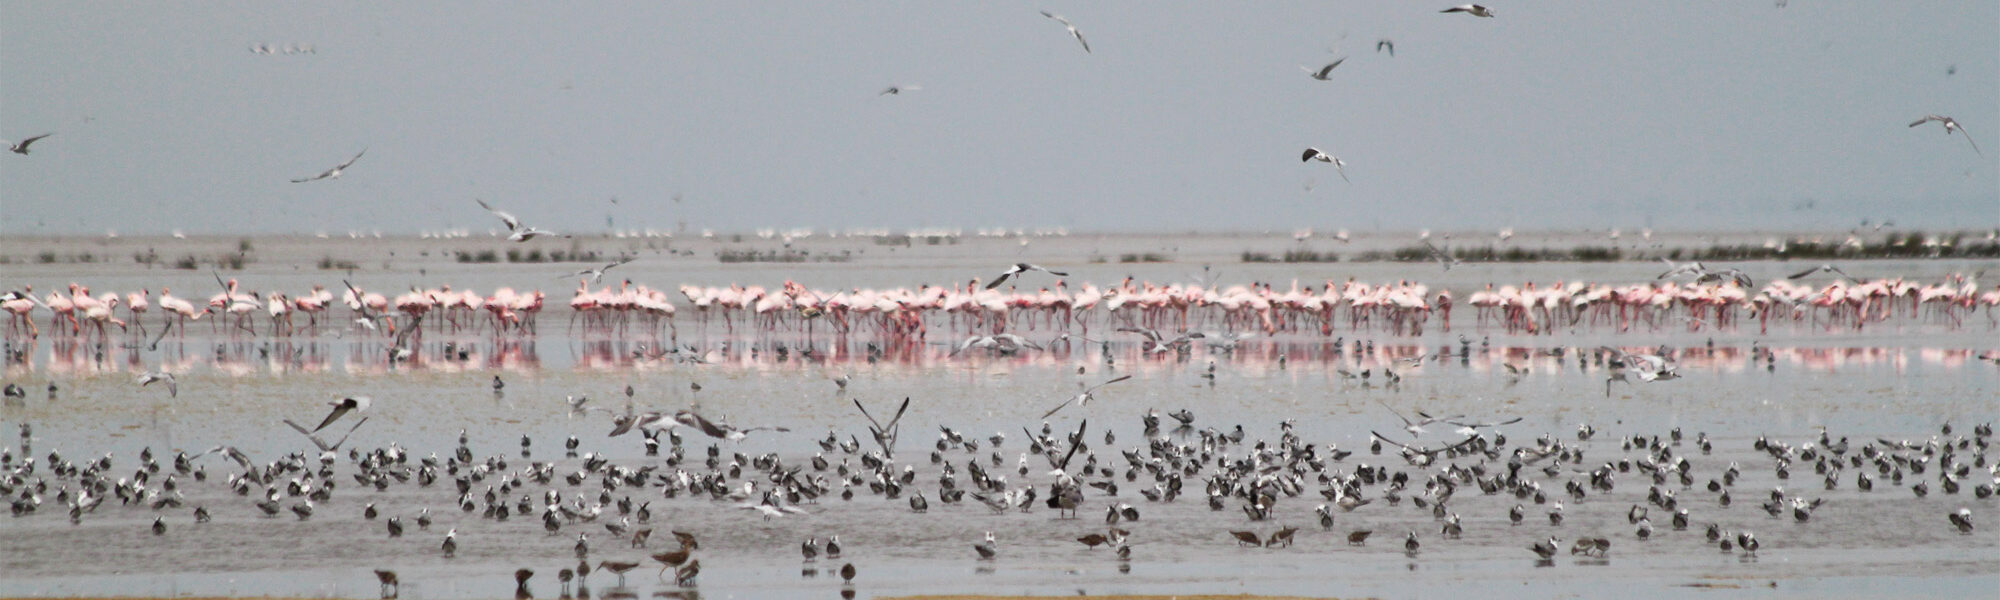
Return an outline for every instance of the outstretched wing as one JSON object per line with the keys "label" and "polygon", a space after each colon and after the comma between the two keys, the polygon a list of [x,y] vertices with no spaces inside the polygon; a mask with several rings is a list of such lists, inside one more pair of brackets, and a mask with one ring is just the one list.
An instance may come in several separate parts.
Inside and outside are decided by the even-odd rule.
{"label": "outstretched wing", "polygon": [[481,199],[474,199],[478,204],[499,218],[506,224],[510,231],[520,230],[520,223],[518,219],[509,213],[495,209]]}

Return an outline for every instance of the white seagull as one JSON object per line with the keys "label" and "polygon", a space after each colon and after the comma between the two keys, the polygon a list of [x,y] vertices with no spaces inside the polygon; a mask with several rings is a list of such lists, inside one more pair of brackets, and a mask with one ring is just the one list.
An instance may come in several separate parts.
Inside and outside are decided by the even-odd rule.
{"label": "white seagull", "polygon": [[352,165],[365,153],[365,149],[358,153],[354,157],[333,168],[314,176],[296,179],[292,179],[291,182],[296,183],[301,183],[331,178],[337,178],[342,174],[344,170]]}
{"label": "white seagull", "polygon": [[599,267],[584,269],[568,275],[557,277],[560,279],[571,277],[577,277],[588,276],[593,285],[598,283],[605,272],[611,269],[631,262],[634,258],[628,256]]}
{"label": "white seagull", "polygon": [[529,226],[524,226],[518,218],[506,212],[498,210],[479,199],[474,199],[478,204],[502,220],[507,226],[511,233],[507,239],[514,242],[525,242],[537,236],[546,235],[567,238],[571,236]]}
{"label": "white seagull", "polygon": [[998,276],[984,288],[990,290],[999,286],[1009,278],[1031,271],[1040,271],[1061,277],[1067,277],[1069,273],[1053,271],[1042,266],[1026,263],[1017,263]]}
{"label": "white seagull", "polygon": [[177,383],[174,377],[170,372],[161,371],[159,372],[147,372],[141,375],[137,380],[137,384],[143,387],[151,384],[156,381],[164,383],[170,394],[170,397],[177,397]]}
{"label": "white seagull", "polygon": [[1496,16],[1489,8],[1476,4],[1468,4],[1451,7],[1440,12],[1443,13],[1452,13],[1457,12],[1466,13],[1476,17],[1490,18]]}
{"label": "white seagull", "polygon": [[33,136],[12,144],[9,149],[13,152],[18,154],[25,155],[29,154],[29,146],[34,142],[43,138],[49,137],[53,133],[46,133],[39,135]]}
{"label": "white seagull", "polygon": [[1098,389],[1111,384],[1120,382],[1134,377],[1128,374],[1101,383],[1084,389],[1078,394],[1067,399],[1063,403],[1048,411],[1042,416],[1044,420],[1072,403],[1082,407],[1094,398],[1093,392]]}
{"label": "white seagull", "polygon": [[1336,168],[1338,174],[1342,177],[1344,182],[1352,183],[1344,173],[1345,160],[1327,154],[1314,147],[1309,147],[1302,153],[1302,162],[1307,162],[1316,160],[1333,164]]}
{"label": "white seagull", "polygon": [[1947,135],[1956,132],[1964,135],[1977,154],[1983,155],[1971,137],[1953,117],[1930,114],[1908,125],[1913,128],[1928,122],[1935,121],[1941,123]]}
{"label": "white seagull", "polygon": [[1090,48],[1086,40],[1074,25],[1068,20],[1062,16],[1054,14],[1044,10],[1040,13],[1046,17],[1057,21],[1063,24],[1071,35],[1081,44],[1086,53],[1090,53]]}

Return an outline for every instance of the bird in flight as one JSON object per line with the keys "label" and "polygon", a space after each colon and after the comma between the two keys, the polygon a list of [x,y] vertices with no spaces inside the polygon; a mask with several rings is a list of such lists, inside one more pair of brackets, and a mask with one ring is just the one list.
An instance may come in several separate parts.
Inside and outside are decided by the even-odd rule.
{"label": "bird in flight", "polygon": [[1330,80],[1330,72],[1342,64],[1346,59],[1343,57],[1332,62],[1316,70],[1306,67],[1302,67],[1312,78],[1323,81]]}
{"label": "bird in flight", "polygon": [[352,411],[366,411],[372,403],[371,398],[364,396],[357,396],[353,397],[345,397],[339,401],[328,403],[334,409],[325,417],[319,425],[312,429],[310,433],[316,433]]}
{"label": "bird in flight", "polygon": [[1395,53],[1394,41],[1385,38],[1378,40],[1376,47],[1378,53],[1385,51],[1387,51],[1393,58]]}
{"label": "bird in flight", "polygon": [[1788,276],[1787,279],[1794,280],[1801,279],[1822,272],[1833,273],[1842,278],[1853,281],[1853,278],[1837,267],[1830,263],[1826,263]]}
{"label": "bird in flight", "polygon": [[611,263],[598,267],[581,270],[571,274],[559,277],[558,279],[573,277],[589,276],[591,284],[597,284],[605,272],[611,269],[631,262],[634,258],[628,256]]}
{"label": "bird in flight", "polygon": [[985,289],[994,289],[1010,278],[1031,271],[1040,271],[1061,277],[1067,277],[1069,273],[1053,271],[1042,266],[1026,263],[1017,263],[1001,274],[985,287]]}
{"label": "bird in flight", "polygon": [[1094,397],[1093,392],[1102,387],[1129,379],[1134,376],[1127,374],[1084,389],[1078,394],[1067,399],[1061,404],[1045,413],[1041,418],[1045,419],[1073,403],[1079,406],[1085,405]]}
{"label": "bird in flight", "polygon": [[1333,164],[1336,168],[1337,172],[1342,178],[1344,182],[1352,183],[1345,174],[1344,169],[1345,161],[1339,158],[1327,154],[1314,147],[1309,147],[1302,153],[1302,162],[1307,162],[1316,160]]}
{"label": "bird in flight", "polygon": [[1496,16],[1489,8],[1476,4],[1468,4],[1451,7],[1440,12],[1443,13],[1466,13],[1476,17],[1490,18]]}
{"label": "bird in flight", "polygon": [[170,372],[161,371],[159,372],[147,372],[140,376],[137,380],[138,385],[142,387],[149,385],[154,382],[163,382],[169,391],[171,397],[177,397],[177,383],[174,377]]}
{"label": "bird in flight", "polygon": [[1057,21],[1063,24],[1071,35],[1081,44],[1086,53],[1090,53],[1090,48],[1086,40],[1074,25],[1068,20],[1062,16],[1051,13],[1047,11],[1041,11],[1041,14],[1046,17]]}
{"label": "bird in flight", "polygon": [[915,91],[922,90],[921,86],[915,85],[903,85],[901,86],[890,86],[879,93],[878,96],[895,95],[899,95],[904,92]]}
{"label": "bird in flight", "polygon": [[365,148],[353,157],[333,168],[314,176],[296,179],[292,179],[291,182],[296,183],[301,183],[331,178],[338,178],[342,174],[344,170],[352,165],[366,152]]}
{"label": "bird in flight", "polygon": [[36,141],[54,135],[51,133],[47,133],[27,138],[15,143],[10,146],[10,151],[18,154],[25,155],[29,154],[29,146]]}
{"label": "bird in flight", "polygon": [[1963,134],[1977,154],[1983,155],[1971,137],[1957,121],[1952,117],[1933,114],[1929,114],[1920,119],[1909,124],[1911,128],[1917,127],[1931,121],[1935,121],[1940,123],[1948,135],[1954,132]]}
{"label": "bird in flight", "polygon": [[567,238],[571,236],[523,225],[518,218],[506,212],[498,210],[479,199],[474,199],[478,204],[502,220],[507,226],[511,233],[507,239],[514,242],[524,242],[537,236],[544,235]]}

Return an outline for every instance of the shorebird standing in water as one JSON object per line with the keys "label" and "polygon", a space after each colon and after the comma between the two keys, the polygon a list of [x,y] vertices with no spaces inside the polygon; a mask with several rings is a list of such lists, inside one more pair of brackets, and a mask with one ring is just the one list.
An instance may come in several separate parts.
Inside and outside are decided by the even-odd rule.
{"label": "shorebird standing in water", "polygon": [[981,560],[992,560],[997,554],[997,545],[995,537],[991,531],[985,532],[984,541],[973,546]]}

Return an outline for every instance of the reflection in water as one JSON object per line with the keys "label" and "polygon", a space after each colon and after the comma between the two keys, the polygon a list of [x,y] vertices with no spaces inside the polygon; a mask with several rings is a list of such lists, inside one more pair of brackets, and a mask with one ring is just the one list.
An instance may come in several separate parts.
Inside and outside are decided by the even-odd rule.
{"label": "reflection in water", "polygon": [[[1433,347],[1361,340],[1302,338],[1230,341],[1227,345],[1191,343],[1163,351],[1143,341],[1089,341],[1060,337],[1010,353],[976,349],[960,352],[945,344],[850,342],[841,338],[809,345],[802,339],[745,338],[663,347],[648,342],[608,339],[565,340],[554,364],[546,366],[536,339],[458,338],[414,345],[406,356],[392,359],[388,341],[322,339],[313,341],[200,339],[170,341],[151,352],[129,345],[56,341],[42,355],[9,350],[5,373],[9,379],[40,375],[55,379],[163,371],[180,374],[198,370],[234,377],[340,372],[351,375],[385,375],[396,371],[454,373],[486,371],[532,373],[550,366],[582,372],[638,372],[693,367],[716,371],[771,372],[822,370],[831,378],[851,369],[888,373],[969,365],[985,368],[1059,368],[1094,363],[1142,375],[1205,368],[1211,363],[1228,366],[1235,373],[1258,376],[1277,370],[1417,373],[1454,370],[1515,381],[1568,371],[1593,372],[1605,368],[1605,356],[1594,347],[1496,345],[1466,341]],[[1620,351],[1659,354],[1681,371],[1734,374],[1783,368],[1817,372],[1885,368],[1899,374],[1913,364],[1948,370],[1994,363],[1995,352],[1944,347],[1718,345],[1711,342],[1682,348],[1667,346],[1619,346]]]}

